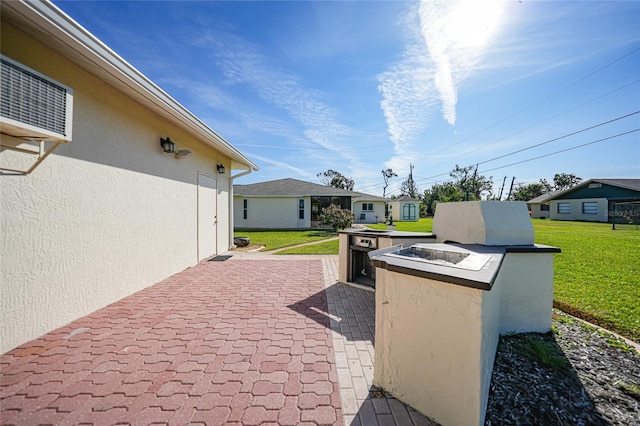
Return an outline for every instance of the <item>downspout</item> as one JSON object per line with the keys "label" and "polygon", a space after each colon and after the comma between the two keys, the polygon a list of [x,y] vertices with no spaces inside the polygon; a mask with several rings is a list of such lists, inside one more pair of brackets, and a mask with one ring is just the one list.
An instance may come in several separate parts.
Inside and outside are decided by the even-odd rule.
{"label": "downspout", "polygon": [[234,180],[241,177],[249,174],[253,171],[251,167],[245,171],[234,176],[230,176],[229,181],[229,192],[230,196],[229,209],[229,224],[230,222],[229,231],[229,249],[236,247],[234,243],[234,207],[233,209],[234,201],[234,197],[233,184]]}

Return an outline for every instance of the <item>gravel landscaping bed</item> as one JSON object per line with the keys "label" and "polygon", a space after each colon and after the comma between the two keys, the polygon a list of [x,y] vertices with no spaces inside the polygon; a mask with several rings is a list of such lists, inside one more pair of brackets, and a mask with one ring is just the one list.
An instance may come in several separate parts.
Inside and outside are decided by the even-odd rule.
{"label": "gravel landscaping bed", "polygon": [[527,334],[501,337],[494,367],[485,425],[640,425],[640,355],[623,340],[560,312],[554,312],[553,333],[544,334]]}

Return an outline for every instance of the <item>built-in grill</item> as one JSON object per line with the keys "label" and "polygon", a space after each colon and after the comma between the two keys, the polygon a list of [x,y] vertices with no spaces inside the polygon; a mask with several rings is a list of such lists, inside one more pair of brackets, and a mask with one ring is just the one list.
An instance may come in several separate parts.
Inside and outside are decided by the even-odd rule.
{"label": "built-in grill", "polygon": [[359,284],[375,288],[375,268],[372,264],[368,254],[372,251],[382,248],[390,247],[397,244],[410,244],[421,242],[433,241],[436,237],[430,233],[404,232],[395,231],[364,229],[348,229],[340,232],[339,273],[339,281]]}
{"label": "built-in grill", "polygon": [[372,287],[375,287],[375,268],[372,264],[367,253],[378,248],[378,238],[374,237],[357,235],[352,235],[350,238],[351,242],[350,247],[350,282],[358,283]]}

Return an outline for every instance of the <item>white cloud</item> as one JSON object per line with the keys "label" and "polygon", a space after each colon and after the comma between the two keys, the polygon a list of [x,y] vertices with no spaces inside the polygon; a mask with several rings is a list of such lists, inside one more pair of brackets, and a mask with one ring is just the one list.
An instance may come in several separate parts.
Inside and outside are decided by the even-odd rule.
{"label": "white cloud", "polygon": [[394,155],[385,165],[401,171],[408,171],[408,163],[418,160],[424,156],[416,151],[415,145],[434,111],[440,106],[443,118],[451,125],[455,125],[459,84],[474,73],[479,67],[483,49],[499,22],[500,14],[500,3],[493,1],[480,2],[474,1],[424,0],[418,6],[413,4],[401,23],[407,38],[402,58],[390,66],[389,70],[379,75],[379,90],[382,96],[380,104],[386,121],[390,139],[394,146]]}
{"label": "white cloud", "polygon": [[302,134],[310,141],[326,149],[333,151],[346,160],[356,160],[345,142],[354,131],[338,121],[336,112],[321,100],[322,94],[316,90],[303,87],[296,76],[273,65],[267,57],[259,52],[257,46],[236,37],[225,34],[224,36],[210,35],[202,40],[211,47],[211,54],[216,60],[225,77],[224,85],[248,84],[262,100],[283,110],[292,118],[303,126]]}
{"label": "white cloud", "polygon": [[492,0],[479,2],[472,0],[455,1],[443,0],[422,0],[419,9],[421,32],[430,55],[435,67],[435,75],[434,79],[442,104],[443,116],[449,124],[454,125],[456,121],[457,83],[470,75],[479,61],[488,41],[500,22],[502,7],[500,2]]}
{"label": "white cloud", "polygon": [[288,163],[275,160],[266,157],[251,153],[249,154],[251,158],[255,158],[259,161],[273,165],[279,167],[277,168],[282,168],[290,170],[295,173],[306,178],[311,179],[316,177],[315,174],[311,173],[307,170],[296,167]]}

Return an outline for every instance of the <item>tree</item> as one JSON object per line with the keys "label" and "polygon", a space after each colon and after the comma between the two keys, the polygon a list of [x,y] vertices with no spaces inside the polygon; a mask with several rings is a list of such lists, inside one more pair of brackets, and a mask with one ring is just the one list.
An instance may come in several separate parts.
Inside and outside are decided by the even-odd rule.
{"label": "tree", "polygon": [[583,179],[573,174],[560,173],[554,175],[553,184],[549,183],[546,179],[540,179],[540,184],[544,186],[547,190],[547,192],[565,190],[573,187],[580,183]]}
{"label": "tree", "polygon": [[534,183],[520,186],[516,191],[512,194],[510,199],[516,201],[528,201],[541,195],[549,192],[546,186],[541,182],[539,183]]}
{"label": "tree", "polygon": [[491,197],[493,184],[492,177],[488,178],[482,175],[478,175],[477,169],[472,166],[468,167],[461,167],[457,164],[452,172],[449,174],[454,180],[439,184],[435,184],[429,189],[424,191],[423,202],[427,214],[434,214],[437,202],[453,202],[469,200],[479,200],[483,198],[488,199]]}
{"label": "tree", "polygon": [[559,173],[561,174],[555,174],[553,179],[554,183],[554,190],[558,191],[559,190],[563,190],[571,188],[579,184],[583,179],[573,174]]}
{"label": "tree", "polygon": [[320,216],[321,223],[324,225],[331,225],[335,233],[338,229],[342,229],[349,228],[355,220],[355,217],[352,212],[346,209],[341,209],[337,204],[333,204],[328,207],[322,209]]}
{"label": "tree", "polygon": [[382,170],[382,173],[385,184],[383,188],[383,198],[385,198],[386,192],[386,190],[388,186],[389,179],[393,177],[397,177],[398,175],[394,172],[393,172],[391,168],[389,168],[385,170]]}
{"label": "tree", "polygon": [[318,179],[322,182],[327,186],[349,190],[353,190],[354,186],[354,182],[353,179],[347,177],[336,171],[330,169],[322,173],[317,174]]}
{"label": "tree", "polygon": [[464,201],[467,196],[458,189],[453,182],[445,182],[441,184],[435,184],[429,189],[425,190],[424,194],[423,203],[425,207],[425,210],[428,215],[432,215],[435,213],[435,209],[438,202],[451,202]]}
{"label": "tree", "polygon": [[420,197],[419,193],[419,189],[415,183],[412,176],[413,164],[410,164],[410,172],[408,178],[404,181],[401,184],[400,190],[402,195],[405,195],[415,199],[419,199]]}
{"label": "tree", "polygon": [[492,177],[487,177],[477,174],[477,167],[472,166],[462,167],[456,164],[455,168],[449,175],[454,179],[453,183],[465,196],[468,191],[470,200],[481,200],[484,194],[486,199],[491,197],[493,184]]}

